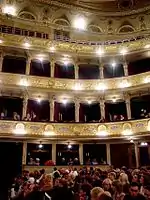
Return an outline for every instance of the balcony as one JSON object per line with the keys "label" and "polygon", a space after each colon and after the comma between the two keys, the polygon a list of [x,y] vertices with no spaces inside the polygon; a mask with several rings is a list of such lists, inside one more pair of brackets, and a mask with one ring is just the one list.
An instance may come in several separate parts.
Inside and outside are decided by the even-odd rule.
{"label": "balcony", "polygon": [[149,86],[150,78],[150,72],[146,72],[141,74],[125,77],[109,79],[99,80],[72,80],[68,79],[50,78],[39,77],[15,74],[4,73],[0,73],[1,81],[1,85],[4,87],[14,88],[22,86],[23,87],[28,87],[28,89],[38,89],[43,89],[49,91],[49,90],[64,91],[81,91],[79,92],[86,91],[92,92],[105,91],[109,91],[113,90],[120,91],[120,89],[127,91],[131,91],[131,90],[146,88]]}
{"label": "balcony", "polygon": [[72,139],[76,140],[85,139],[83,140],[90,139],[119,139],[127,137],[136,137],[145,136],[149,135],[150,125],[150,120],[149,118],[147,119],[138,120],[130,121],[119,122],[109,123],[74,123],[47,123],[35,122],[13,121],[1,120],[0,123],[0,137],[3,138],[21,138],[28,139],[26,138],[37,139],[63,139]]}

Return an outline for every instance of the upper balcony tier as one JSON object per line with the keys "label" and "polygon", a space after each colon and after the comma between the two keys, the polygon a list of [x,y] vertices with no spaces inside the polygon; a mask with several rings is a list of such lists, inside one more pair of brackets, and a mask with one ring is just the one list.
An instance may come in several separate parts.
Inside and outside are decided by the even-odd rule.
{"label": "upper balcony tier", "polygon": [[[117,54],[124,53],[125,49],[130,53],[138,51],[144,50],[150,42],[149,29],[150,29],[149,16],[149,12],[148,14],[149,7],[141,13],[132,15],[131,17],[114,17],[112,18],[95,16],[91,14],[88,16],[84,16],[86,22],[86,26],[85,30],[78,30],[83,28],[81,27],[73,27],[73,20],[80,14],[82,17],[82,13],[69,14],[65,9],[61,9],[53,13],[53,17],[51,19],[50,17],[44,18],[44,11],[45,7],[40,10],[37,14],[33,14],[36,9],[35,8],[33,12],[25,11],[22,4],[19,11],[17,11],[17,16],[15,17],[8,15],[7,16],[3,15],[0,16],[1,23],[0,30],[1,33],[0,38],[4,41],[3,46],[9,46],[23,48],[26,42],[30,43],[30,48],[33,49],[40,50],[48,52],[55,48],[59,52],[84,55],[90,55],[95,56],[95,52],[100,53],[99,48],[101,46],[106,54],[111,55]],[[78,24],[84,20],[79,18]]]}
{"label": "upper balcony tier", "polygon": [[149,136],[150,124],[150,119],[140,119],[142,120],[126,121],[122,122],[104,123],[69,123],[52,123],[30,122],[23,122],[0,120],[0,137],[3,138],[16,138],[35,139],[39,138],[44,140],[45,139],[49,139],[53,140],[60,139],[69,139],[80,140],[85,139],[83,140],[94,139],[115,139],[119,138],[119,139],[128,137],[133,137],[134,139],[145,136]]}

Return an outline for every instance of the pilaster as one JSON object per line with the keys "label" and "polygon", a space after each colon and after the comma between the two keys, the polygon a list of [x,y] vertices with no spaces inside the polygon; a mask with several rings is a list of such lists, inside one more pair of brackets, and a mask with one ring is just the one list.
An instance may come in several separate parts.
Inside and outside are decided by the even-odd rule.
{"label": "pilaster", "polygon": [[50,121],[53,122],[54,120],[54,99],[53,98],[49,100],[50,114]]}
{"label": "pilaster", "polygon": [[108,143],[106,143],[106,150],[107,160],[107,164],[110,165],[111,165],[111,159],[110,148],[110,144]]}
{"label": "pilaster", "polygon": [[23,144],[22,159],[22,165],[26,165],[27,153],[27,142],[24,141]]}
{"label": "pilaster", "polygon": [[83,165],[83,144],[79,144],[79,157],[80,165]]}
{"label": "pilaster", "polygon": [[32,61],[31,57],[28,57],[26,64],[26,75],[29,75],[30,73],[30,69],[31,61]]}

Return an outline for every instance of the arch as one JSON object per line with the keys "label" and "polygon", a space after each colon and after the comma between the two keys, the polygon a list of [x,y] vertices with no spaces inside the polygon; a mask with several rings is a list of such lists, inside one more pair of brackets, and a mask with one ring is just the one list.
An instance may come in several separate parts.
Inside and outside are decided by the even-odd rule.
{"label": "arch", "polygon": [[92,24],[88,26],[88,30],[92,32],[98,33],[102,33],[102,31],[100,27],[96,25],[95,25]]}
{"label": "arch", "polygon": [[134,26],[128,25],[124,25],[120,27],[118,31],[120,33],[127,33],[134,32],[136,30],[132,27]]}
{"label": "arch", "polygon": [[19,17],[24,19],[35,20],[36,20],[36,18],[34,14],[28,11],[21,11],[18,16]]}
{"label": "arch", "polygon": [[68,20],[63,18],[58,18],[60,19],[55,19],[54,22],[56,24],[64,26],[70,26],[70,24]]}

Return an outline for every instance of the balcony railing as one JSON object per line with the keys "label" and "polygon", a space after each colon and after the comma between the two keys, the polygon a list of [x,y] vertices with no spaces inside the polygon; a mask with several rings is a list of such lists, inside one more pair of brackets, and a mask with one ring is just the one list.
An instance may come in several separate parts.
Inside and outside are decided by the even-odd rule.
{"label": "balcony railing", "polygon": [[4,73],[0,73],[0,84],[4,86],[12,88],[12,87],[25,86],[29,88],[34,88],[52,90],[58,90],[72,91],[76,90],[85,91],[101,91],[106,90],[104,91],[113,90],[118,90],[122,89],[127,90],[131,90],[137,88],[147,88],[150,82],[150,72],[146,72],[141,74],[118,78],[109,79],[97,80],[99,79],[89,80],[75,80],[55,78],[50,78],[34,76],[30,76],[17,74]]}
{"label": "balcony railing", "polygon": [[102,123],[52,123],[34,122],[14,121],[0,120],[0,137],[3,138],[35,138],[56,139],[60,138],[65,139],[69,138],[77,140],[82,138],[86,140],[87,139],[94,139],[119,138],[123,138],[127,136],[137,136],[135,137],[149,135],[150,127],[150,120],[149,118],[147,119],[135,120],[119,122],[100,124]]}

